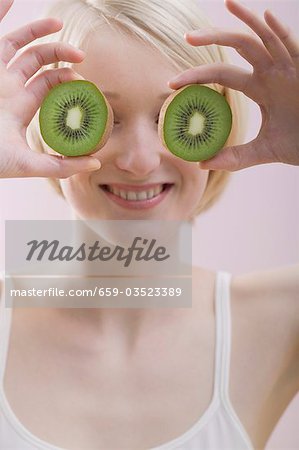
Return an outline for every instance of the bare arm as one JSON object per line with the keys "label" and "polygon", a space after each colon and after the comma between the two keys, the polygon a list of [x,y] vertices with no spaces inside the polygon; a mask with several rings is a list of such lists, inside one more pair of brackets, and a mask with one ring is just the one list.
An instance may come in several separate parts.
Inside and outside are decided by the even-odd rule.
{"label": "bare arm", "polygon": [[288,361],[286,368],[285,380],[295,392],[299,390],[299,264],[295,264],[278,268],[257,272],[248,273],[237,277],[235,281],[235,288],[241,295],[248,308],[248,314],[250,314],[250,310],[254,310],[254,322],[259,323],[266,329],[269,337],[269,347],[271,352],[275,351],[275,342],[279,341],[281,344],[281,352],[287,357]]}

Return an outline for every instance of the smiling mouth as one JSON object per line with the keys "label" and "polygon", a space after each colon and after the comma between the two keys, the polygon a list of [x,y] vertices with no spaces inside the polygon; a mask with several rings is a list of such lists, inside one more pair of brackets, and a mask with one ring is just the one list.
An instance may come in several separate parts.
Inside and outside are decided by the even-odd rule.
{"label": "smiling mouth", "polygon": [[151,200],[151,199],[159,196],[163,192],[169,189],[173,184],[165,183],[166,184],[161,184],[149,189],[140,190],[140,185],[137,190],[120,189],[118,186],[117,188],[109,185],[100,185],[101,189],[114,195],[124,200],[137,202],[140,201]]}
{"label": "smiling mouth", "polygon": [[[147,189],[141,190],[142,186],[138,185],[134,186],[128,186],[127,189],[121,189],[122,185],[111,185],[103,184],[99,186],[106,196],[111,201],[119,207],[134,211],[151,209],[161,204],[171,191],[174,185],[173,183],[165,183],[157,184],[146,185]],[[132,190],[135,186],[136,190]]]}

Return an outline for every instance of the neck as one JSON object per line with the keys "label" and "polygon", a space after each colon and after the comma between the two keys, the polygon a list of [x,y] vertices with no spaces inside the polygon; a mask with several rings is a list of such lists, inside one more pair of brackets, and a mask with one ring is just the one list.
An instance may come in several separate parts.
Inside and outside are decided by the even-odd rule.
{"label": "neck", "polygon": [[[138,307],[138,297],[122,297],[121,299],[111,296],[104,296],[105,306],[97,306],[95,302],[94,307],[84,307],[84,300],[83,296],[79,307],[56,310],[61,317],[70,319],[68,323],[74,325],[79,324],[86,328],[95,338],[105,342],[109,341],[110,346],[114,341],[119,348],[120,346],[129,350],[136,346],[142,336],[151,334],[153,328],[157,323],[159,332],[164,329],[165,322],[170,323],[183,314],[181,308],[174,308],[159,306],[159,298],[155,307],[151,306],[148,296],[139,299],[143,302],[142,307]],[[134,229],[122,226],[119,220],[113,228],[110,221],[93,221],[85,222],[78,219],[74,221],[73,246],[76,248],[85,243],[89,244],[98,241],[100,246],[107,246],[112,248],[116,245],[128,246],[136,236],[144,236],[143,232],[147,230],[140,230],[140,223],[134,222]],[[101,283],[112,288],[118,285],[122,276],[122,286],[131,288],[133,293],[134,283],[140,276],[140,263],[135,260],[129,268],[130,278],[125,278],[125,272],[120,265],[110,264],[108,272],[102,269],[105,277],[98,277],[99,266],[84,262],[80,267],[80,271],[76,270],[76,274],[85,277],[89,276],[92,284],[96,281],[98,288]],[[177,241],[175,234],[169,236],[169,227],[164,227],[168,232],[163,236],[168,238],[166,248],[171,248]],[[152,279],[147,281],[147,286],[153,286],[155,282],[155,274]],[[149,240],[152,234],[148,229],[146,236]],[[69,266],[68,273],[72,274],[73,267]],[[106,269],[105,262],[101,262],[101,267]],[[160,275],[162,271],[156,270],[156,275]],[[112,301],[114,301],[113,307],[109,307]],[[108,281],[105,276],[111,276]],[[72,278],[67,283],[72,284]],[[155,261],[157,268],[159,263]],[[134,299],[134,307],[131,306]],[[138,282],[138,286],[143,284]],[[119,303],[123,307],[118,307]]]}

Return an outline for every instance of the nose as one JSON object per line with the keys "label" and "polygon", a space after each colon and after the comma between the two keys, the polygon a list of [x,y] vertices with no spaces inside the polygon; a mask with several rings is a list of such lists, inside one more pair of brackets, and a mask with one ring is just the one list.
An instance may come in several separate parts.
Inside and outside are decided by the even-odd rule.
{"label": "nose", "polygon": [[158,168],[161,162],[162,144],[159,139],[157,125],[150,123],[144,120],[136,120],[131,126],[127,126],[123,133],[119,133],[119,140],[117,143],[117,155],[115,159],[116,166],[121,170],[128,172],[136,177],[145,178],[147,177]]}

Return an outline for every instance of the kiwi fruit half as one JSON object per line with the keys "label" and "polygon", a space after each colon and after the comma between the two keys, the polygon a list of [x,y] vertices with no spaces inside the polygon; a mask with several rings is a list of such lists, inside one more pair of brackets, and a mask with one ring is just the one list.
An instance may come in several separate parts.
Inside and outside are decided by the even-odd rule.
{"label": "kiwi fruit half", "polygon": [[113,125],[113,114],[111,106],[101,91],[91,82],[84,80],[75,80],[59,84],[49,91],[42,103],[39,115],[39,121],[41,134],[47,145],[57,152],[66,156],[80,156],[90,154],[98,150],[105,145],[111,133]]}
{"label": "kiwi fruit half", "polygon": [[159,117],[159,135],[163,145],[175,155],[187,161],[203,161],[208,159],[215,155],[224,145],[230,133],[232,125],[232,114],[230,106],[224,97],[216,91],[208,87],[197,84],[192,84],[183,87],[171,94],[166,100],[162,107]]}

